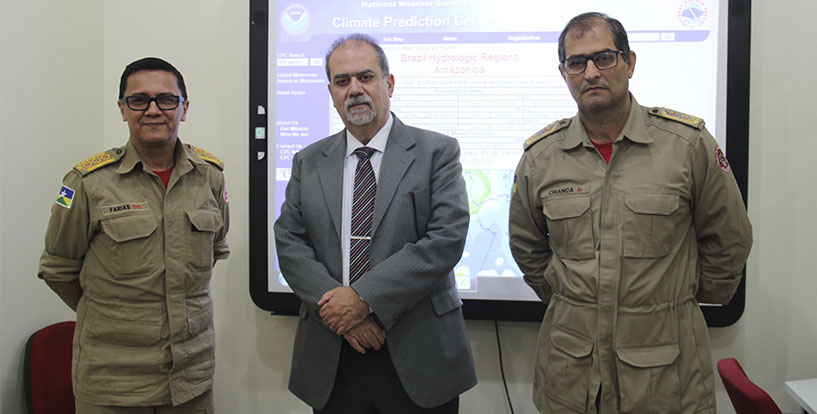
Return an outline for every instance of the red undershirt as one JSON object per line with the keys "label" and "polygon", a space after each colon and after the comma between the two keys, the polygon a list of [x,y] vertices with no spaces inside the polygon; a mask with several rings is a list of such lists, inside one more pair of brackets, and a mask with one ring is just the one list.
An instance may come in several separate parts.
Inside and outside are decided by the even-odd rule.
{"label": "red undershirt", "polygon": [[158,171],[154,170],[153,172],[159,177],[163,184],[165,188],[167,188],[171,174],[175,166],[176,165],[172,166],[168,169],[163,171]]}
{"label": "red undershirt", "polygon": [[613,147],[613,143],[611,142],[606,143],[602,144],[597,143],[591,140],[591,141],[605,160],[608,165],[612,154]]}

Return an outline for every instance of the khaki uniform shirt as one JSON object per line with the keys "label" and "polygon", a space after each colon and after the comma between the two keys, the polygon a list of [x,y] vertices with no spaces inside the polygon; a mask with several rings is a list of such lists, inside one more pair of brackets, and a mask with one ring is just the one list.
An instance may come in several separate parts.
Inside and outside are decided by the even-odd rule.
{"label": "khaki uniform shirt", "polygon": [[176,146],[175,165],[166,189],[157,175],[148,170],[132,144],[110,150],[81,162],[65,176],[60,196],[52,209],[38,276],[49,281],[70,281],[78,279],[83,290],[77,309],[77,324],[74,338],[72,375],[76,399],[97,405],[144,406],[167,404],[179,405],[211,389],[214,369],[213,307],[208,285],[215,261],[230,255],[225,237],[229,223],[229,212],[221,161],[207,152],[179,141]]}
{"label": "khaki uniform shirt", "polygon": [[737,289],[752,242],[751,227],[737,186],[726,159],[700,119],[661,108],[643,108],[632,98],[631,110],[621,135],[615,140],[609,166],[594,147],[578,117],[556,121],[529,139],[519,164],[510,209],[511,250],[528,283],[543,300],[550,300],[540,333],[534,384],[534,402],[543,413],[595,413],[597,395],[602,413],[715,413],[713,366],[706,324],[697,301],[726,304]]}

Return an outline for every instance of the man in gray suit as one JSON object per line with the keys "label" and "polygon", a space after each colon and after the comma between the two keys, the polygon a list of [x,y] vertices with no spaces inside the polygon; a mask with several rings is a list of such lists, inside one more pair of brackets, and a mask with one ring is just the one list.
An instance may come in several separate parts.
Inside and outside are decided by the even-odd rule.
{"label": "man in gray suit", "polygon": [[329,91],[346,128],[296,153],[280,217],[274,227],[279,264],[284,277],[302,302],[296,335],[289,389],[319,414],[412,413],[457,413],[459,394],[474,386],[477,381],[453,270],[462,253],[469,221],[469,213],[457,142],[453,138],[405,125],[388,109],[395,82],[384,52],[370,36],[354,34],[337,39],[325,57]]}

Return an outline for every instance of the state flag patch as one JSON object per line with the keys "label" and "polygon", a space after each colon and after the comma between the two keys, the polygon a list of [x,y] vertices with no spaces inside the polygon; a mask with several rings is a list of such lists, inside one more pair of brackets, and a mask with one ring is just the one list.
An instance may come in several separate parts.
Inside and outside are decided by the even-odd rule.
{"label": "state flag patch", "polygon": [[56,200],[56,204],[70,209],[73,200],[74,194],[74,190],[64,185],[63,185],[60,190],[59,194]]}

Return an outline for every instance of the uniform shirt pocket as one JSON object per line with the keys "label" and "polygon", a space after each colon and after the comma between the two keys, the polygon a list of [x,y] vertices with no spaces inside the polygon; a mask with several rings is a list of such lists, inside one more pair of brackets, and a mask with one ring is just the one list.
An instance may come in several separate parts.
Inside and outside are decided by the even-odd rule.
{"label": "uniform shirt pocket", "polygon": [[185,345],[189,351],[190,359],[186,367],[187,379],[193,383],[200,383],[211,380],[214,368],[214,346],[215,340],[213,324],[213,306],[210,301],[203,309],[189,313],[187,319],[189,339]]}
{"label": "uniform shirt pocket", "polygon": [[676,361],[680,353],[679,344],[660,345],[632,348],[616,348],[616,354],[618,358],[619,378],[621,401],[621,413],[627,413],[662,414],[680,412],[680,381]]}
{"label": "uniform shirt pocket", "polygon": [[543,213],[547,218],[547,222],[551,247],[558,254],[560,258],[581,260],[594,258],[594,242],[590,206],[590,194],[543,198]]}
{"label": "uniform shirt pocket", "polygon": [[194,312],[190,312],[187,317],[189,338],[195,338],[211,328],[213,323],[213,307],[212,302],[208,302],[203,309]]}
{"label": "uniform shirt pocket", "polygon": [[215,235],[223,226],[223,219],[220,211],[213,209],[197,209],[184,212],[191,224],[189,233],[190,243],[190,262],[199,268],[207,269],[211,268],[214,262],[214,243]]}
{"label": "uniform shirt pocket", "polygon": [[115,320],[97,316],[94,318],[92,331],[95,336],[106,343],[126,346],[139,347],[147,347],[156,344],[161,337],[161,324],[148,322]]}
{"label": "uniform shirt pocket", "polygon": [[669,253],[678,230],[674,214],[679,208],[680,198],[677,194],[639,193],[631,193],[625,195],[623,247],[625,257],[638,258],[652,258],[663,257]]}
{"label": "uniform shirt pocket", "polygon": [[156,232],[158,225],[156,218],[152,213],[134,214],[106,218],[101,221],[101,229],[111,242],[106,248],[117,276],[137,276],[149,273],[161,256],[159,249],[161,244],[153,241],[151,236]]}
{"label": "uniform shirt pocket", "polygon": [[546,352],[546,359],[543,366],[540,365],[538,369],[543,369],[544,387],[545,392],[549,398],[575,410],[580,412],[584,411],[586,397],[588,389],[592,360],[593,340],[579,336],[554,324],[550,332],[550,342]]}
{"label": "uniform shirt pocket", "polygon": [[155,392],[158,387],[157,378],[162,378],[163,354],[160,344],[162,337],[162,324],[158,322],[111,319],[95,315],[81,332],[79,364],[77,368],[84,384],[97,393],[108,394],[145,395]]}

